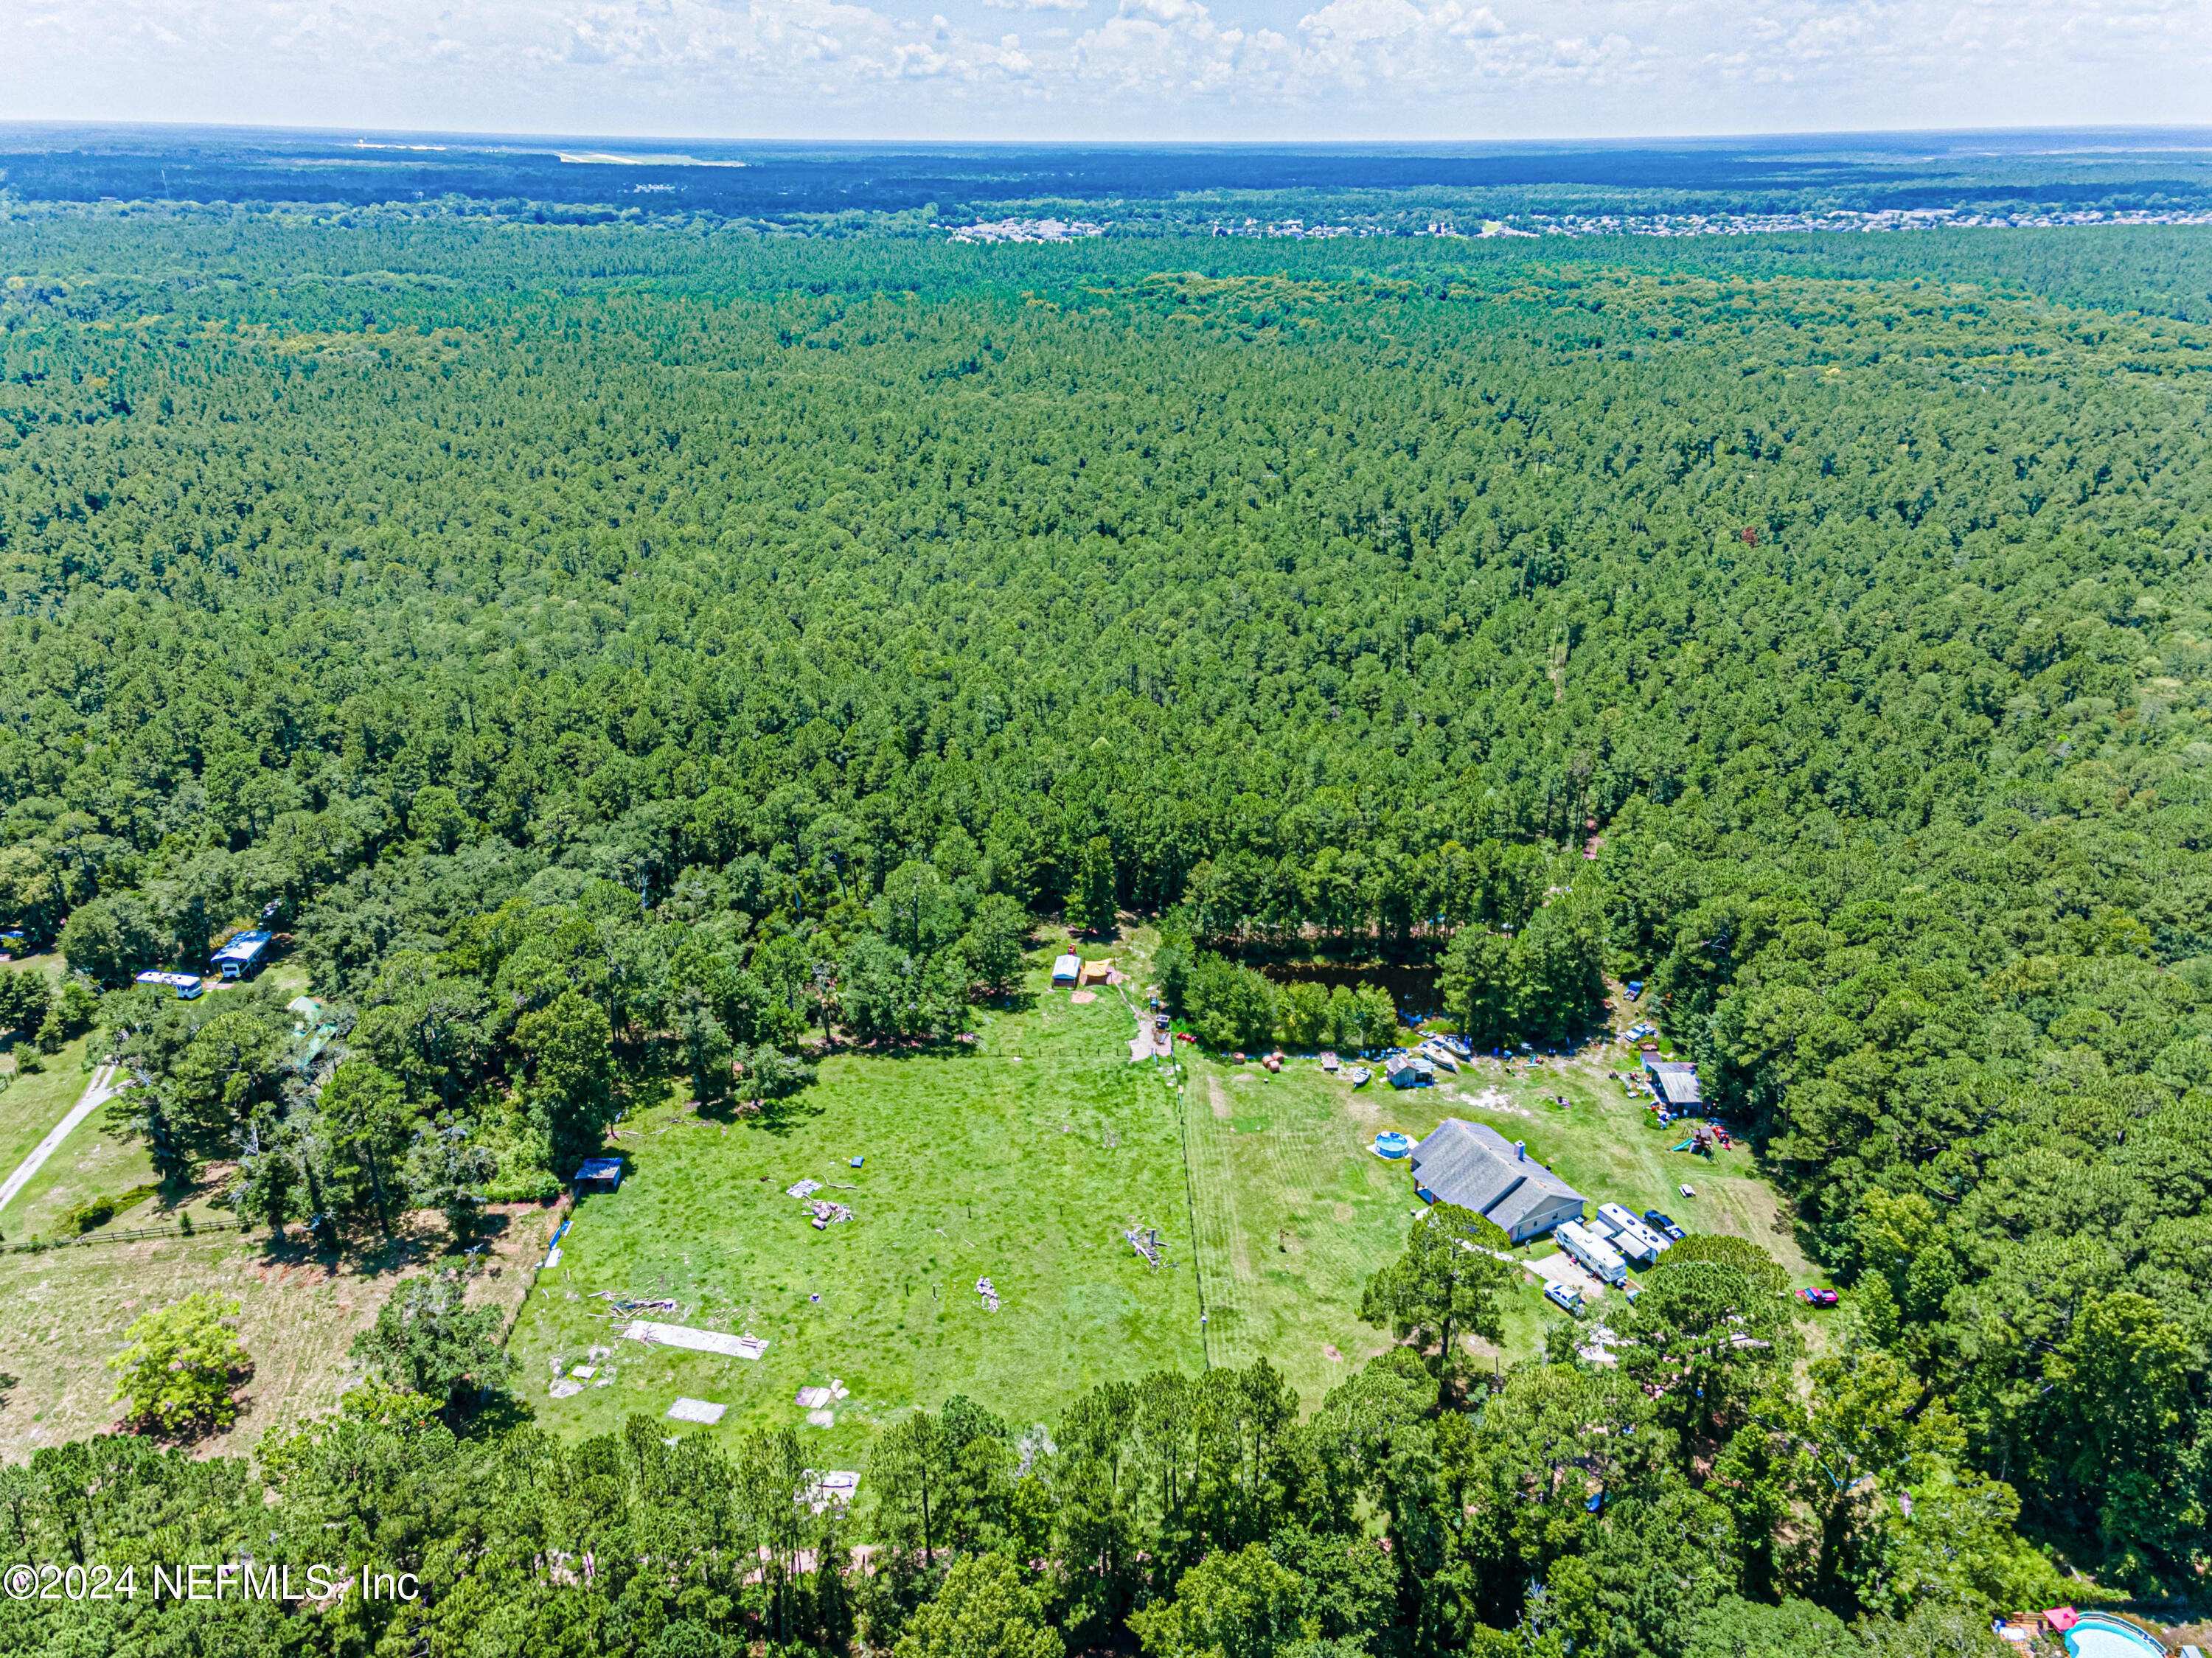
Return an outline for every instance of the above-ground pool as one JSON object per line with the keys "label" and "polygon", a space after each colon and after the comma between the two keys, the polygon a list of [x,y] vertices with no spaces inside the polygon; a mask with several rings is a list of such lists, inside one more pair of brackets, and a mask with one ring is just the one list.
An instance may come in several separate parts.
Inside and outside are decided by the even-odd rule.
{"label": "above-ground pool", "polygon": [[2124,1621],[2092,1611],[2081,1615],[2078,1622],[2064,1636],[2065,1649],[2074,1658],[2143,1658],[2143,1655],[2157,1655],[2162,1658],[2166,1649],[2163,1643]]}
{"label": "above-ground pool", "polygon": [[1377,1154],[1387,1158],[1398,1158],[1408,1156],[1414,1143],[1406,1135],[1394,1130],[1377,1134],[1373,1148]]}

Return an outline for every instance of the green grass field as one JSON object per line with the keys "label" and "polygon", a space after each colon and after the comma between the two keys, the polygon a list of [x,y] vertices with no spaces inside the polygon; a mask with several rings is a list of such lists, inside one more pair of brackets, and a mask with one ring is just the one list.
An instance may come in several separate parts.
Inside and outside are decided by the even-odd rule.
{"label": "green grass field", "polygon": [[[1754,1237],[1799,1276],[1808,1272],[1781,1201],[1739,1151],[1711,1163],[1667,1151],[1674,1143],[1605,1072],[1630,1065],[1626,1048],[1601,1046],[1513,1077],[1480,1062],[1434,1090],[1396,1094],[1378,1079],[1360,1091],[1297,1059],[1279,1075],[1178,1050],[1177,1066],[1128,1063],[1131,1008],[1111,991],[1085,1006],[1044,987],[1040,969],[1025,1011],[978,1014],[974,1052],[900,1058],[842,1054],[779,1116],[724,1123],[700,1119],[682,1099],[635,1114],[617,1139],[631,1169],[620,1193],[585,1198],[556,1269],[542,1276],[511,1341],[525,1398],[555,1431],[604,1430],[638,1409],[659,1415],[679,1395],[727,1406],[720,1432],[805,1420],[799,1388],[843,1382],[834,1426],[805,1428],[829,1462],[858,1458],[869,1435],[902,1410],[966,1392],[1018,1425],[1053,1421],[1073,1396],[1097,1382],[1161,1366],[1240,1365],[1266,1356],[1313,1406],[1388,1339],[1357,1317],[1366,1278],[1401,1250],[1418,1203],[1407,1164],[1375,1157],[1370,1144],[1384,1127],[1423,1136],[1448,1114],[1487,1122],[1529,1145],[1591,1199],[1666,1209],[1686,1228]],[[767,1339],[758,1362],[622,1342],[606,1293],[678,1303],[643,1316]],[[1507,1299],[1504,1339],[1473,1350],[1501,1365],[1539,1352],[1554,1312],[1526,1273]],[[850,1188],[817,1194],[852,1206],[857,1219],[817,1232],[786,1189],[803,1176]],[[1133,1218],[1160,1228],[1170,1265],[1155,1272],[1120,1236]],[[1111,951],[1143,983],[1148,934]],[[588,1386],[556,1399],[551,1384],[579,1363],[594,1366]],[[1003,1304],[988,1313],[973,1286],[989,1277]]]}
{"label": "green grass field", "polygon": [[[964,1391],[1019,1426],[1056,1420],[1069,1400],[1097,1382],[1168,1365],[1195,1371],[1203,1358],[1176,1099],[1156,1068],[1128,1062],[1129,1012],[1111,991],[1081,1006],[1042,986],[1020,1012],[977,1012],[974,1052],[895,1058],[842,1054],[823,1065],[820,1080],[771,1117],[702,1121],[682,1101],[632,1115],[617,1142],[630,1163],[620,1192],[582,1199],[557,1267],[542,1276],[512,1336],[523,1397],[556,1431],[604,1430],[635,1410],[659,1416],[679,1394],[730,1406],[721,1430],[803,1421],[797,1390],[839,1380],[849,1391],[831,1428],[807,1430],[827,1458],[857,1456],[876,1424]],[[622,1342],[605,1292],[674,1299],[677,1309],[643,1316],[766,1339],[769,1348],[758,1362]],[[805,1176],[830,1184],[818,1197],[850,1205],[856,1219],[817,1231],[787,1189]],[[1133,1219],[1161,1230],[1168,1263],[1156,1271],[1121,1236]],[[591,1359],[602,1348],[592,1385],[560,1400],[549,1392],[557,1373]],[[988,1312],[974,1285],[991,1278],[1001,1307]]]}
{"label": "green grass field", "polygon": [[[1590,1199],[1665,1209],[1686,1227],[1753,1237],[1808,1282],[1784,1205],[1739,1150],[1710,1163],[1668,1150],[1677,1142],[1605,1072],[1633,1064],[1626,1047],[1601,1047],[1511,1076],[1485,1061],[1428,1090],[1358,1090],[1296,1058],[1277,1076],[1178,1050],[1176,1065],[1129,1063],[1132,1006],[1149,969],[1149,933],[1084,949],[1133,969],[1127,995],[1103,988],[1085,1005],[1046,987],[1043,950],[1018,1011],[977,1010],[974,1048],[923,1056],[842,1053],[823,1064],[819,1082],[768,1116],[702,1119],[680,1090],[627,1119],[612,1143],[629,1163],[621,1191],[583,1199],[555,1269],[538,1276],[512,1328],[518,1394],[543,1425],[565,1436],[608,1430],[633,1411],[659,1417],[679,1394],[727,1406],[720,1432],[798,1424],[824,1466],[857,1466],[874,1430],[906,1410],[967,1392],[1018,1427],[1056,1421],[1071,1399],[1101,1380],[1269,1358],[1312,1407],[1388,1339],[1357,1317],[1365,1279],[1401,1249],[1417,1202],[1407,1167],[1369,1149],[1382,1128],[1422,1136],[1449,1114],[1488,1122],[1552,1165]],[[421,1217],[404,1245],[326,1270],[297,1253],[228,1235],[0,1256],[0,1289],[29,1309],[0,1456],[106,1425],[106,1359],[134,1313],[203,1286],[237,1296],[258,1372],[234,1446],[334,1402],[348,1344],[404,1271],[443,1247],[434,1219]],[[103,1134],[95,1113],[0,1218],[10,1238],[54,1230],[69,1206],[150,1179],[143,1147]],[[19,1158],[69,1109],[86,1083],[79,1042],[0,1096],[0,1154]],[[678,1303],[640,1316],[766,1339],[757,1363],[615,1339],[625,1322],[601,1294]],[[1507,1297],[1504,1339],[1473,1351],[1501,1365],[1539,1352],[1553,1312],[1528,1274]],[[513,1305],[542,1250],[550,1217],[521,1209],[498,1244],[502,1277],[483,1292]],[[817,1232],[787,1188],[807,1177],[857,1218]],[[837,1380],[848,1390],[827,1427],[808,1423],[797,1391]],[[1167,1264],[1149,1267],[1121,1236],[1133,1220],[1159,1228]],[[580,1363],[596,1370],[581,1389],[556,1398],[550,1385]],[[150,1203],[110,1223],[117,1230],[169,1215]],[[220,1169],[187,1201],[204,1221]],[[988,1276],[1001,1300],[988,1312],[974,1285]]]}
{"label": "green grass field", "polygon": [[[1510,1076],[1496,1062],[1477,1061],[1431,1089],[1395,1092],[1379,1076],[1361,1090],[1321,1072],[1311,1059],[1291,1058],[1280,1074],[1193,1057],[1188,1064],[1191,1156],[1212,1363],[1243,1363],[1264,1352],[1313,1403],[1363,1357],[1382,1351],[1384,1333],[1357,1320],[1365,1278],[1401,1249],[1418,1201],[1407,1163],[1376,1157],[1371,1142],[1385,1128],[1423,1138],[1448,1116],[1486,1123],[1529,1148],[1589,1200],[1666,1212],[1687,1230],[1734,1234],[1760,1242],[1800,1283],[1826,1281],[1808,1266],[1790,1224],[1788,1206],[1739,1148],[1709,1161],[1668,1150],[1687,1135],[1663,1130],[1607,1072],[1636,1064],[1629,1047],[1603,1043]],[[1541,1353],[1545,1327],[1559,1315],[1526,1272],[1504,1306],[1505,1331],[1499,1344],[1470,1343],[1474,1354],[1504,1364]],[[1547,1239],[1522,1248],[1527,1258],[1553,1252]]]}
{"label": "green grass field", "polygon": [[[1212,1363],[1238,1366],[1264,1354],[1312,1404],[1388,1343],[1388,1333],[1359,1321],[1358,1309],[1368,1277],[1402,1251],[1418,1202],[1406,1163],[1376,1157],[1371,1142],[1386,1127],[1415,1131],[1417,1116],[1437,1102],[1395,1094],[1378,1079],[1360,1090],[1319,1071],[1310,1060],[1291,1060],[1280,1074],[1195,1058],[1188,1062],[1191,1156]],[[1505,1362],[1540,1350],[1545,1305],[1534,1285],[1508,1297],[1505,1338],[1497,1348],[1477,1343],[1474,1351]]]}

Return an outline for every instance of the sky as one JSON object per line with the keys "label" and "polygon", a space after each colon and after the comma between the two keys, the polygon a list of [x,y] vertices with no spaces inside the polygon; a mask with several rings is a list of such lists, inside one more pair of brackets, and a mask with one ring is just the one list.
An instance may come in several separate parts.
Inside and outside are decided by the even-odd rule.
{"label": "sky", "polygon": [[100,120],[744,138],[1196,140],[1432,140],[2212,123],[2212,0],[0,0],[0,120]]}

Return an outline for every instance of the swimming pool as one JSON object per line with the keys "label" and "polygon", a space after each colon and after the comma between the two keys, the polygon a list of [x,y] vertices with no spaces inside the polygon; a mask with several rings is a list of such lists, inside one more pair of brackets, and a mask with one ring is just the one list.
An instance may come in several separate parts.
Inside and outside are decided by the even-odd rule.
{"label": "swimming pool", "polygon": [[2081,1614],[2078,1622],[2064,1637],[2065,1648],[2071,1658],[2143,1658],[2143,1655],[2156,1655],[2162,1658],[2166,1649],[2162,1643],[2123,1620],[2093,1612]]}

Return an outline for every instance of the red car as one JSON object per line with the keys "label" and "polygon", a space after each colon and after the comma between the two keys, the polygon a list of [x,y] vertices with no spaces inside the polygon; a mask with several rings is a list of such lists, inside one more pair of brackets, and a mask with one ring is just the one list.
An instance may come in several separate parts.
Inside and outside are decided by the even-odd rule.
{"label": "red car", "polygon": [[1836,1291],[1828,1289],[1814,1287],[1808,1287],[1800,1290],[1797,1293],[1802,1299],[1810,1305],[1816,1307],[1832,1307],[1838,1303],[1838,1297]]}

